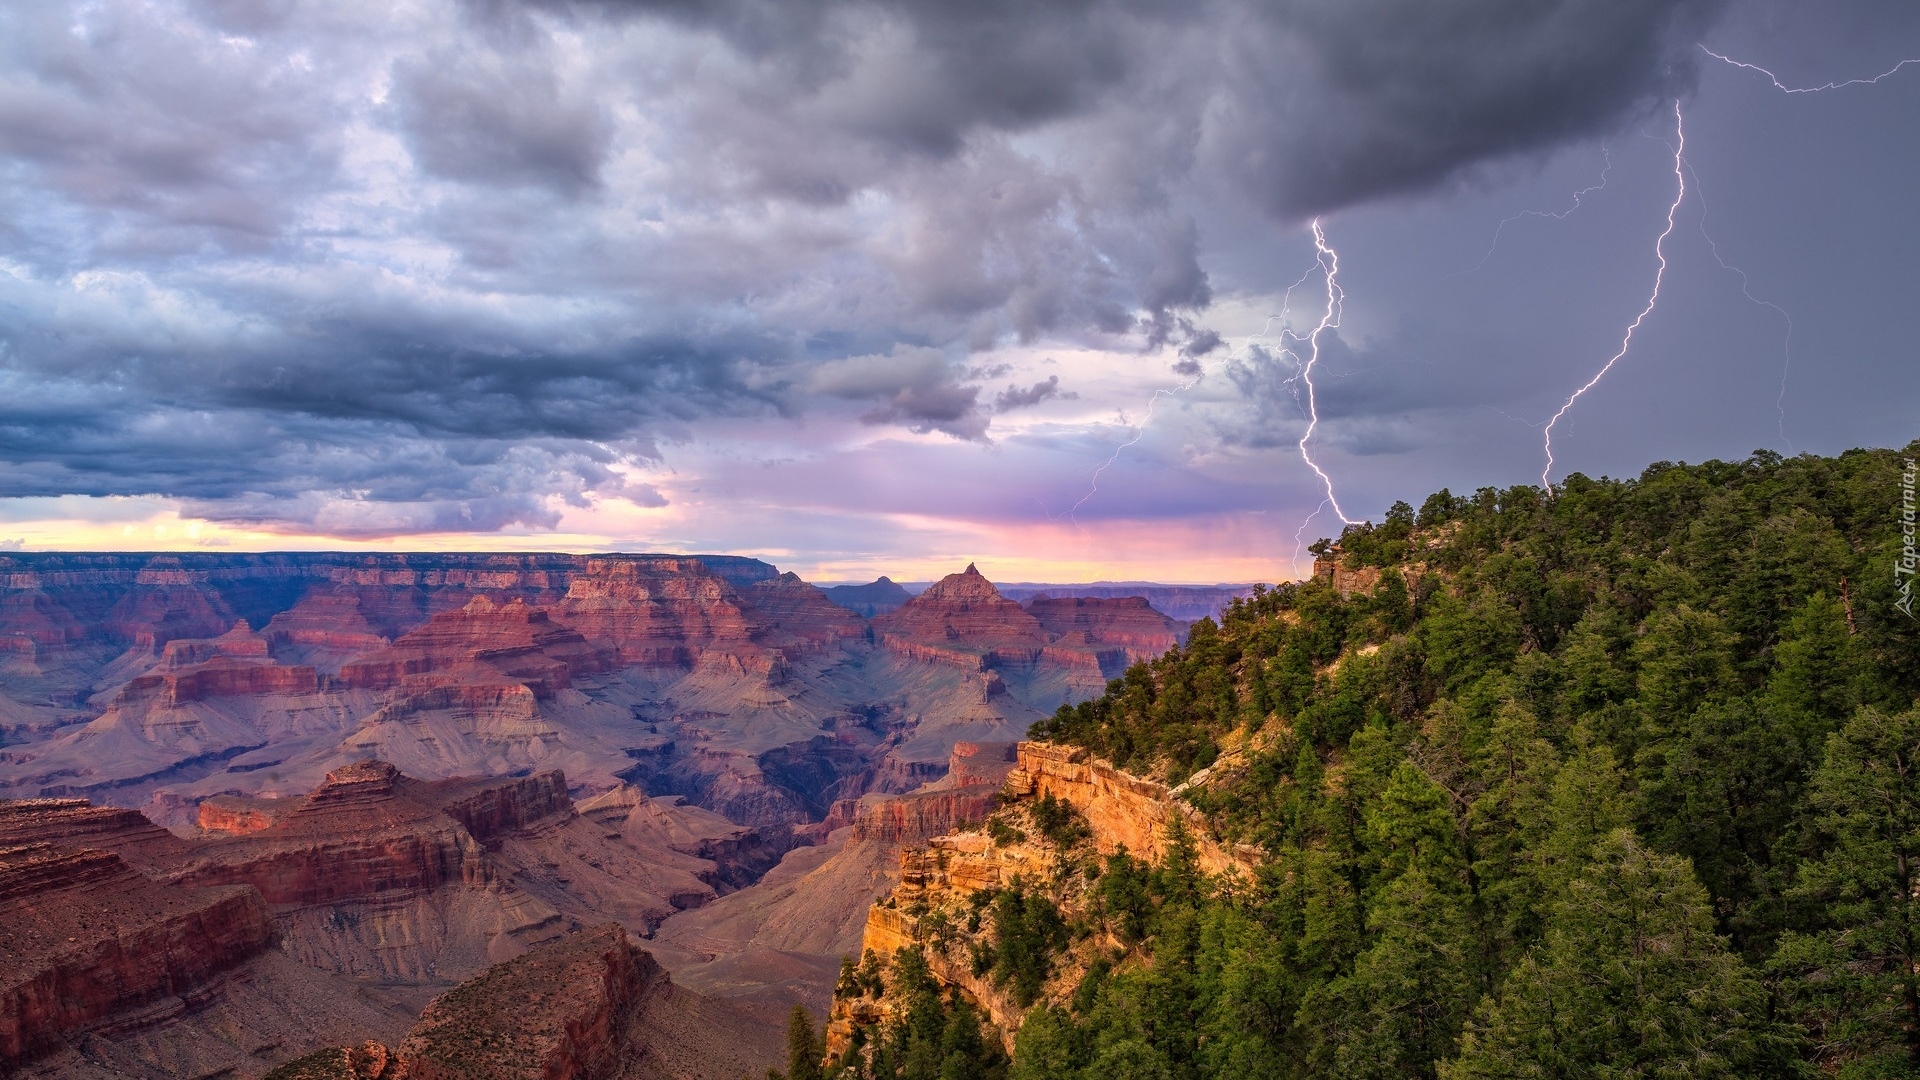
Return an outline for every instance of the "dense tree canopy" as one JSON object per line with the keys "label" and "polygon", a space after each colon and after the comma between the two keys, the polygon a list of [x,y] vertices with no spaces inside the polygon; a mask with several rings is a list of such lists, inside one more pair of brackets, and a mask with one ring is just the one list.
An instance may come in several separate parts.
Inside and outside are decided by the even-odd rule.
{"label": "dense tree canopy", "polygon": [[1267,589],[1194,626],[1186,646],[1127,671],[1101,698],[1061,710],[1032,733],[1176,782],[1214,766],[1186,795],[1223,839],[1264,849],[1258,880],[1229,887],[1182,868],[1112,862],[1099,885],[1101,928],[1118,944],[1067,997],[1039,995],[1019,1031],[1009,1075],[1018,1078],[1730,1076],[1920,1077],[1920,626],[1894,606],[1900,459],[1920,455],[1919,442],[1905,450],[1655,466],[1628,482],[1571,476],[1561,488],[1442,492],[1316,549],[1342,565],[1338,575]]}

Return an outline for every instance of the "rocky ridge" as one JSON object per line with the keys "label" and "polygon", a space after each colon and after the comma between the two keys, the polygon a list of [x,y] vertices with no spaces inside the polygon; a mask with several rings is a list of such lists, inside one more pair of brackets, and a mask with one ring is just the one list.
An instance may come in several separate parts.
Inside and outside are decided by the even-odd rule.
{"label": "rocky ridge", "polygon": [[[1011,991],[975,964],[976,949],[991,940],[991,921],[981,924],[982,899],[1008,887],[1034,890],[1070,915],[1084,912],[1086,879],[1073,870],[1073,861],[1088,854],[1111,855],[1123,851],[1151,863],[1165,860],[1176,832],[1184,835],[1197,866],[1209,874],[1251,874],[1260,856],[1252,846],[1223,844],[1209,834],[1204,819],[1165,784],[1132,775],[1067,746],[1024,741],[1016,749],[1016,766],[1006,776],[991,826],[972,824],[899,851],[898,884],[868,909],[859,954],[883,965],[905,948],[922,952],[935,981],[968,997],[992,1023],[1009,1052],[1026,1010]],[[840,1055],[853,1043],[855,1030],[885,1025],[897,1018],[902,1004],[887,995],[862,991],[836,995],[828,1028],[829,1057]],[[1089,958],[1121,945],[1098,931],[1058,965],[1042,990],[1041,1000],[1061,1001],[1070,994]],[[1084,838],[1065,850],[1048,838],[1033,815],[1035,803],[1048,797],[1070,806],[1087,829]],[[1188,784],[1207,782],[1202,774]]]}
{"label": "rocky ridge", "polygon": [[270,915],[258,891],[246,886],[193,888],[162,884],[144,877],[113,852],[40,843],[0,848],[0,1070],[59,1046],[63,1036],[94,1026],[119,1012],[165,1000],[180,1012],[224,974],[265,950],[273,933]]}
{"label": "rocky ridge", "polygon": [[394,1049],[377,1043],[321,1051],[275,1069],[268,1080],[716,1080],[742,1075],[775,1056],[778,1035],[676,986],[646,952],[636,947],[619,924],[607,924],[578,932],[494,968],[438,997]]}

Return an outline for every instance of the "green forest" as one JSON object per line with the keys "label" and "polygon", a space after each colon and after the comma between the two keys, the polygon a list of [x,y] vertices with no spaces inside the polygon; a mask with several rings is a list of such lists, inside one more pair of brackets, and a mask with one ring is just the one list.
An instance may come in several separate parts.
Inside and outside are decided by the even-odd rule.
{"label": "green forest", "polygon": [[[1650,467],[1635,480],[1568,478],[1562,487],[1442,492],[1314,547],[1342,573],[1266,589],[1193,627],[1185,646],[1127,671],[1101,698],[1061,710],[1030,733],[1174,782],[1217,764],[1186,796],[1221,838],[1265,852],[1253,879],[1208,879],[1180,857],[1149,868],[1118,855],[1097,866],[1100,928],[1126,947],[1090,966],[1069,997],[1034,1002],[1007,1057],[967,1003],[935,986],[908,953],[892,964],[888,993],[911,1004],[874,1052],[848,1055],[825,1070],[886,1080],[1378,1077],[1920,1077],[1920,625],[1899,608],[1902,475],[1920,442],[1900,450]],[[1008,912],[1002,945],[1044,967],[1053,940],[1090,932],[1035,916],[1044,899],[986,898]]]}

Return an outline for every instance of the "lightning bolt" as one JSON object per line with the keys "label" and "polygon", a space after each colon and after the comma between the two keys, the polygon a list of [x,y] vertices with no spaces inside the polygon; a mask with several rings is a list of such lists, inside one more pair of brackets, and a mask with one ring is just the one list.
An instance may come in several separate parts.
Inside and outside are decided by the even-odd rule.
{"label": "lightning bolt", "polygon": [[1201,375],[1196,375],[1173,389],[1156,389],[1149,399],[1143,420],[1135,429],[1132,437],[1116,447],[1108,459],[1095,469],[1091,477],[1089,490],[1062,515],[1077,522],[1076,512],[1097,494],[1099,477],[1110,467],[1116,463],[1123,451],[1141,441],[1152,419],[1155,407],[1161,397],[1170,397],[1189,389],[1199,381]]}
{"label": "lightning bolt", "polygon": [[1784,401],[1787,390],[1791,364],[1791,346],[1794,327],[1791,315],[1780,305],[1754,296],[1750,289],[1750,278],[1744,269],[1728,263],[1721,255],[1714,239],[1707,229],[1708,207],[1703,185],[1690,162],[1686,169],[1694,178],[1696,193],[1702,208],[1699,224],[1700,231],[1716,261],[1722,268],[1738,275],[1741,279],[1743,296],[1756,305],[1771,309],[1784,319],[1786,329],[1783,345],[1783,364],[1776,403],[1779,436],[1790,452],[1798,452],[1784,429],[1785,417]]}
{"label": "lightning bolt", "polygon": [[1305,339],[1308,345],[1308,356],[1302,368],[1301,377],[1307,389],[1308,426],[1298,442],[1298,449],[1303,460],[1322,482],[1326,493],[1326,501],[1344,524],[1359,524],[1346,516],[1337,501],[1333,483],[1328,475],[1312,458],[1308,445],[1318,425],[1316,393],[1311,374],[1320,356],[1320,338],[1323,332],[1339,326],[1344,304],[1344,292],[1338,283],[1338,254],[1328,243],[1319,219],[1315,218],[1311,223],[1318,263],[1325,275],[1327,303],[1319,322]]}
{"label": "lightning bolt", "polygon": [[1552,492],[1550,476],[1554,463],[1551,441],[1554,427],[1580,397],[1593,388],[1629,351],[1634,335],[1656,307],[1668,264],[1664,251],[1664,244],[1674,230],[1677,213],[1686,195],[1686,185],[1684,167],[1685,135],[1680,103],[1677,99],[1674,104],[1676,123],[1676,140],[1674,162],[1674,173],[1676,180],[1676,196],[1669,208],[1665,227],[1656,240],[1655,251],[1658,267],[1652,289],[1646,305],[1627,328],[1619,349],[1594,376],[1572,394],[1547,423],[1544,430],[1544,444],[1546,463],[1542,473],[1542,487],[1550,496]]}
{"label": "lightning bolt", "polygon": [[1699,49],[1714,58],[1732,66],[1760,73],[1768,78],[1774,87],[1784,93],[1793,94],[1816,93],[1840,89],[1856,85],[1868,85],[1875,84],[1895,74],[1909,64],[1920,64],[1920,58],[1901,60],[1885,72],[1869,78],[1830,82],[1820,86],[1802,87],[1788,87],[1771,71],[1757,65],[1736,60],[1707,48],[1704,44],[1696,44]]}
{"label": "lightning bolt", "polygon": [[1299,575],[1300,555],[1304,545],[1304,535],[1311,522],[1320,512],[1328,506],[1328,502],[1324,499],[1302,522],[1296,532],[1296,544],[1290,565],[1296,575],[1303,576]]}
{"label": "lightning bolt", "polygon": [[1585,196],[1605,189],[1611,169],[1610,151],[1603,147],[1604,164],[1597,184],[1573,192],[1573,204],[1562,212],[1526,210],[1503,219],[1496,227],[1490,246],[1478,262],[1471,267],[1451,273],[1448,278],[1474,273],[1481,269],[1493,256],[1505,226],[1528,217],[1540,217],[1563,221],[1581,207]]}
{"label": "lightning bolt", "polygon": [[[1123,451],[1141,442],[1151,421],[1157,402],[1163,397],[1172,397],[1190,389],[1205,377],[1217,364],[1205,367],[1182,383],[1170,389],[1156,389],[1148,400],[1145,415],[1131,438],[1117,446],[1108,459],[1095,469],[1090,479],[1089,490],[1064,513],[1047,515],[1052,521],[1065,516],[1077,524],[1077,511],[1098,494],[1098,480],[1103,473],[1117,462]],[[1282,321],[1283,335],[1287,334],[1285,327],[1291,308],[1291,294],[1319,268],[1318,262],[1315,267],[1308,270],[1284,292],[1281,313],[1267,317],[1261,331],[1247,338],[1247,344],[1264,337],[1275,321]]]}

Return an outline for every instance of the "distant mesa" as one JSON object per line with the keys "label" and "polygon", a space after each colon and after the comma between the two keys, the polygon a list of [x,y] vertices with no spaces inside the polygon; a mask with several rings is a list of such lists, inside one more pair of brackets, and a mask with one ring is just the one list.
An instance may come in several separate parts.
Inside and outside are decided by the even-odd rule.
{"label": "distant mesa", "polygon": [[886,576],[881,576],[876,581],[862,585],[842,585],[829,587],[821,590],[836,604],[869,619],[892,612],[907,603],[912,596],[906,589]]}

